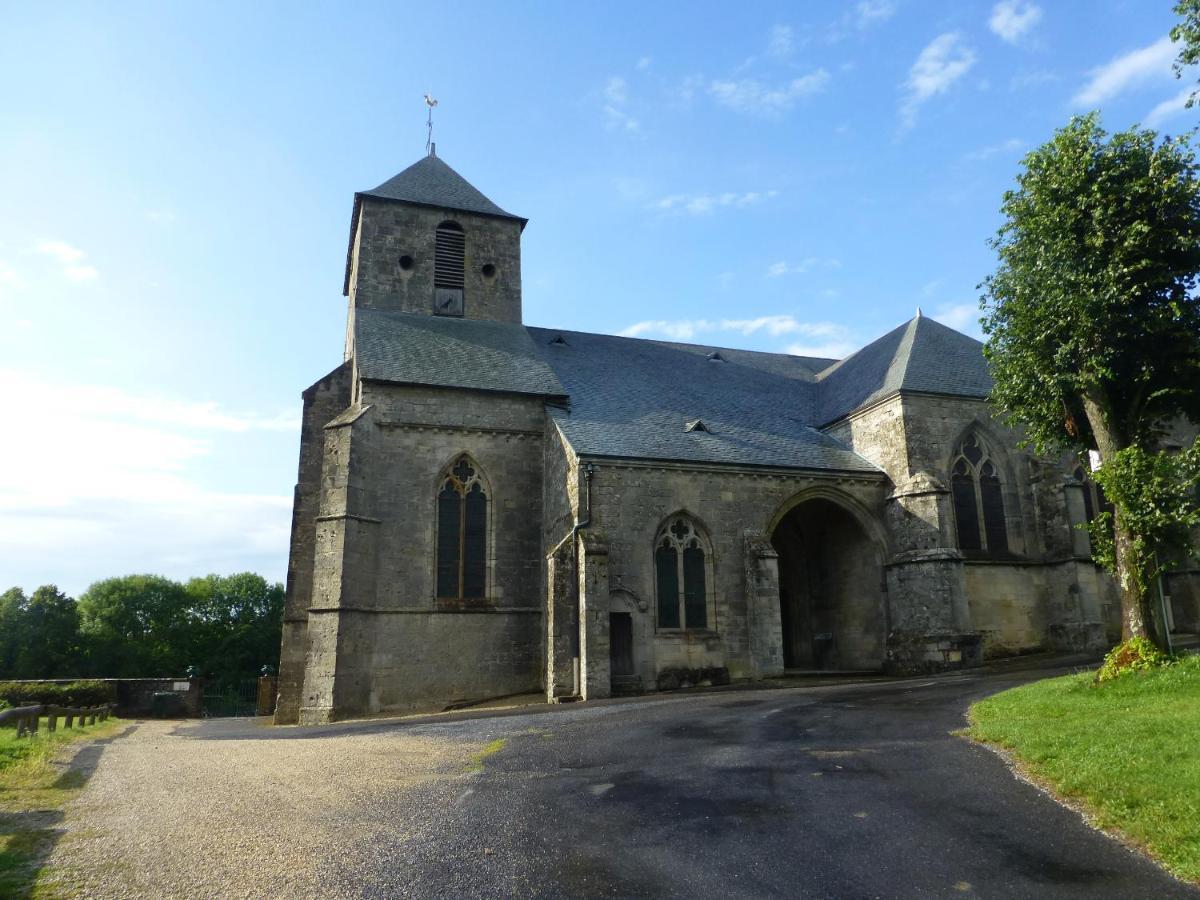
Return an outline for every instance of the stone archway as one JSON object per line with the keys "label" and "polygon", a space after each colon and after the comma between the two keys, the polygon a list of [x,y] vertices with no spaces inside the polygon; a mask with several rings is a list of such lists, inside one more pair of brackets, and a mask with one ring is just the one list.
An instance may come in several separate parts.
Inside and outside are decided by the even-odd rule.
{"label": "stone archway", "polygon": [[886,631],[881,561],[878,548],[854,515],[841,505],[827,498],[813,498],[797,504],[780,519],[770,538],[778,556],[780,606],[785,669],[869,670],[883,667]]}

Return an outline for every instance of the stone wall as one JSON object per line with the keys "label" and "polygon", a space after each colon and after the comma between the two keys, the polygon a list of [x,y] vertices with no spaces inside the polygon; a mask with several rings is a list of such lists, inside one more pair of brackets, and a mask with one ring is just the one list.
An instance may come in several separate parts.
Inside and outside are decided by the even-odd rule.
{"label": "stone wall", "polygon": [[[434,314],[434,255],[436,227],[449,219],[462,226],[465,236],[464,287],[464,318],[520,323],[521,319],[520,221],[515,220],[425,207],[365,197],[361,201],[351,253],[351,270],[348,288],[351,310],[357,307],[385,308],[424,314]],[[492,276],[484,274],[484,265],[496,267]],[[406,270],[401,261],[405,256],[412,262]]]}
{"label": "stone wall", "polygon": [[324,426],[349,405],[351,390],[350,365],[344,363],[304,392],[298,474],[294,495],[278,687],[275,721],[279,724],[294,724],[298,718],[308,641],[307,634],[308,610],[311,601],[316,521],[320,499],[321,472],[324,450]]}
{"label": "stone wall", "polygon": [[[543,569],[542,516],[544,414],[540,399],[515,395],[363,383],[358,404],[327,429],[321,511],[318,526],[314,599],[309,628],[308,668],[301,720],[313,722],[354,715],[441,708],[452,703],[539,689],[541,682]],[[464,453],[478,469],[489,496],[487,592],[483,606],[464,609],[435,597],[435,502],[444,472]]]}

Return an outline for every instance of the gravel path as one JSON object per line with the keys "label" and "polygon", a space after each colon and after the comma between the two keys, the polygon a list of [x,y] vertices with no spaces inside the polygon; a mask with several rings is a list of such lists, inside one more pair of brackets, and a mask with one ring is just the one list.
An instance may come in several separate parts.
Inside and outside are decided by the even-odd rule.
{"label": "gravel path", "polygon": [[419,814],[406,821],[380,820],[377,811],[381,799],[394,809],[433,810],[460,795],[478,767],[478,755],[486,745],[410,728],[358,726],[355,732],[262,728],[262,737],[245,737],[247,725],[241,722],[226,740],[219,723],[187,724],[152,721],[138,723],[104,747],[81,794],[68,806],[63,835],[43,868],[43,883],[68,895],[102,898],[286,897],[290,898],[359,896],[355,888],[335,889],[355,848],[368,848],[386,834],[389,844],[416,839],[422,827]]}

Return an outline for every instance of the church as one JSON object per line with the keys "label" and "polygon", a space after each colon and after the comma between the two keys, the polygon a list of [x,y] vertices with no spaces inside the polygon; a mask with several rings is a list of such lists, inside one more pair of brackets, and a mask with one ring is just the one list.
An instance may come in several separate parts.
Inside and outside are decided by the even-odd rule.
{"label": "church", "polygon": [[[528,221],[499,207],[438,157],[435,150],[396,176],[354,197],[344,280],[348,309],[343,362],[304,391],[298,482],[295,491],[276,722],[301,724],[429,710],[533,691],[557,702],[814,671],[935,671],[1039,649],[1100,649],[1120,636],[1119,599],[1114,582],[1092,562],[1085,524],[1106,502],[1078,459],[1037,457],[988,411],[990,381],[980,342],[920,314],[841,361],[525,326],[521,306],[521,235]],[[1200,624],[1200,571],[1182,571],[1170,580],[1174,627],[1194,632]]]}

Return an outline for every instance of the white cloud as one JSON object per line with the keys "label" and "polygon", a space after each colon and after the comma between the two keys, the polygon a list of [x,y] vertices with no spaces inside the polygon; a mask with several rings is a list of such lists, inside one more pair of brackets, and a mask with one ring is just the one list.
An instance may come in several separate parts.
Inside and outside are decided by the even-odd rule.
{"label": "white cloud", "polygon": [[911,127],[915,124],[917,112],[920,106],[933,97],[948,91],[952,85],[972,68],[976,60],[973,50],[965,45],[957,32],[948,32],[938,36],[923,49],[914,63],[903,86],[905,96],[900,111],[903,127]]}
{"label": "white cloud", "polygon": [[613,76],[608,81],[602,91],[603,105],[606,127],[610,130],[620,130],[630,132],[638,131],[640,127],[638,120],[629,114],[626,109],[628,101],[628,85],[624,78]]}
{"label": "white cloud", "polygon": [[1163,37],[1154,43],[1116,58],[1104,65],[1091,70],[1089,82],[1073,97],[1073,103],[1079,106],[1095,107],[1125,91],[1153,80],[1165,80],[1173,78],[1172,63],[1176,55],[1176,49],[1169,37]]}
{"label": "white cloud", "polygon": [[788,346],[785,352],[795,356],[824,358],[829,359],[841,359],[849,355],[859,348],[855,343],[847,340],[833,340],[822,343],[797,343]]}
{"label": "white cloud", "polygon": [[1043,13],[1042,8],[1027,0],[1002,0],[993,7],[988,23],[990,30],[1006,42],[1015,43],[1039,22]]}
{"label": "white cloud", "polygon": [[980,310],[977,303],[961,303],[940,306],[934,313],[933,318],[947,326],[968,334],[978,337],[982,334],[979,324]]}
{"label": "white cloud", "polygon": [[791,109],[798,100],[819,93],[825,89],[831,77],[826,69],[821,68],[780,85],[772,86],[754,79],[726,80],[713,80],[708,89],[711,96],[720,104],[737,111],[769,116],[777,115]]}
{"label": "white cloud", "polygon": [[833,258],[807,257],[795,263],[790,263],[786,261],[778,261],[768,266],[765,275],[769,277],[779,277],[789,274],[803,274],[818,266],[828,268],[841,268],[840,260]]}
{"label": "white cloud", "polygon": [[733,207],[740,208],[756,204],[776,196],[779,191],[771,189],[766,191],[726,192],[719,194],[690,195],[686,194],[667,195],[650,205],[651,209],[664,213],[699,215],[706,215],[719,208]]}
{"label": "white cloud", "polygon": [[732,285],[736,279],[735,273],[726,271],[720,273],[716,276],[719,287],[723,290],[728,290]]}
{"label": "white cloud", "polygon": [[1000,154],[1017,152],[1025,146],[1025,142],[1017,138],[1010,138],[996,144],[986,146],[967,153],[964,158],[970,161],[982,161]]}
{"label": "white cloud", "polygon": [[68,279],[79,282],[94,280],[100,274],[94,266],[82,262],[86,255],[83,251],[61,240],[44,240],[36,246],[36,252],[54,258],[61,266],[61,272]]}
{"label": "white cloud", "polygon": [[803,322],[788,314],[776,314],[747,319],[723,319],[719,320],[697,319],[667,320],[649,320],[636,323],[619,332],[620,336],[635,337],[651,335],[667,337],[679,341],[690,341],[703,334],[734,333],[749,337],[761,332],[771,337],[796,335],[813,338],[829,338],[844,339],[848,334],[846,327],[830,322]]}
{"label": "white cloud", "polygon": [[648,56],[643,56],[637,61],[636,68],[639,70],[646,70],[652,65],[652,57]]}
{"label": "white cloud", "polygon": [[856,24],[860,28],[868,28],[886,21],[892,17],[896,10],[896,4],[891,0],[862,0],[856,6],[854,11]]}
{"label": "white cloud", "polygon": [[176,214],[170,210],[164,209],[160,210],[150,210],[145,212],[145,218],[153,223],[166,225],[173,224],[177,218]]}
{"label": "white cloud", "polygon": [[5,262],[0,259],[0,287],[8,286],[11,287],[16,287],[20,285],[22,281],[18,273]]}
{"label": "white cloud", "polygon": [[1174,96],[1156,105],[1144,118],[1143,124],[1150,128],[1156,128],[1166,121],[1187,110],[1185,105],[1192,94],[1196,89],[1194,85],[1186,88]]}
{"label": "white cloud", "polygon": [[52,382],[0,368],[0,392],[9,402],[9,412],[27,427],[30,440],[0,442],[0,541],[10,562],[3,574],[13,582],[24,569],[31,578],[53,579],[73,591],[97,578],[136,571],[161,571],[176,577],[272,565],[268,577],[279,577],[286,553],[291,497],[226,492],[209,488],[195,475],[195,466],[213,453],[217,434],[226,445],[234,433],[258,430],[298,432],[296,415],[256,416],[223,412],[217,405],[96,386]]}
{"label": "white cloud", "polygon": [[770,29],[767,47],[768,55],[779,60],[790,56],[794,48],[794,35],[793,30],[790,26],[777,24]]}

